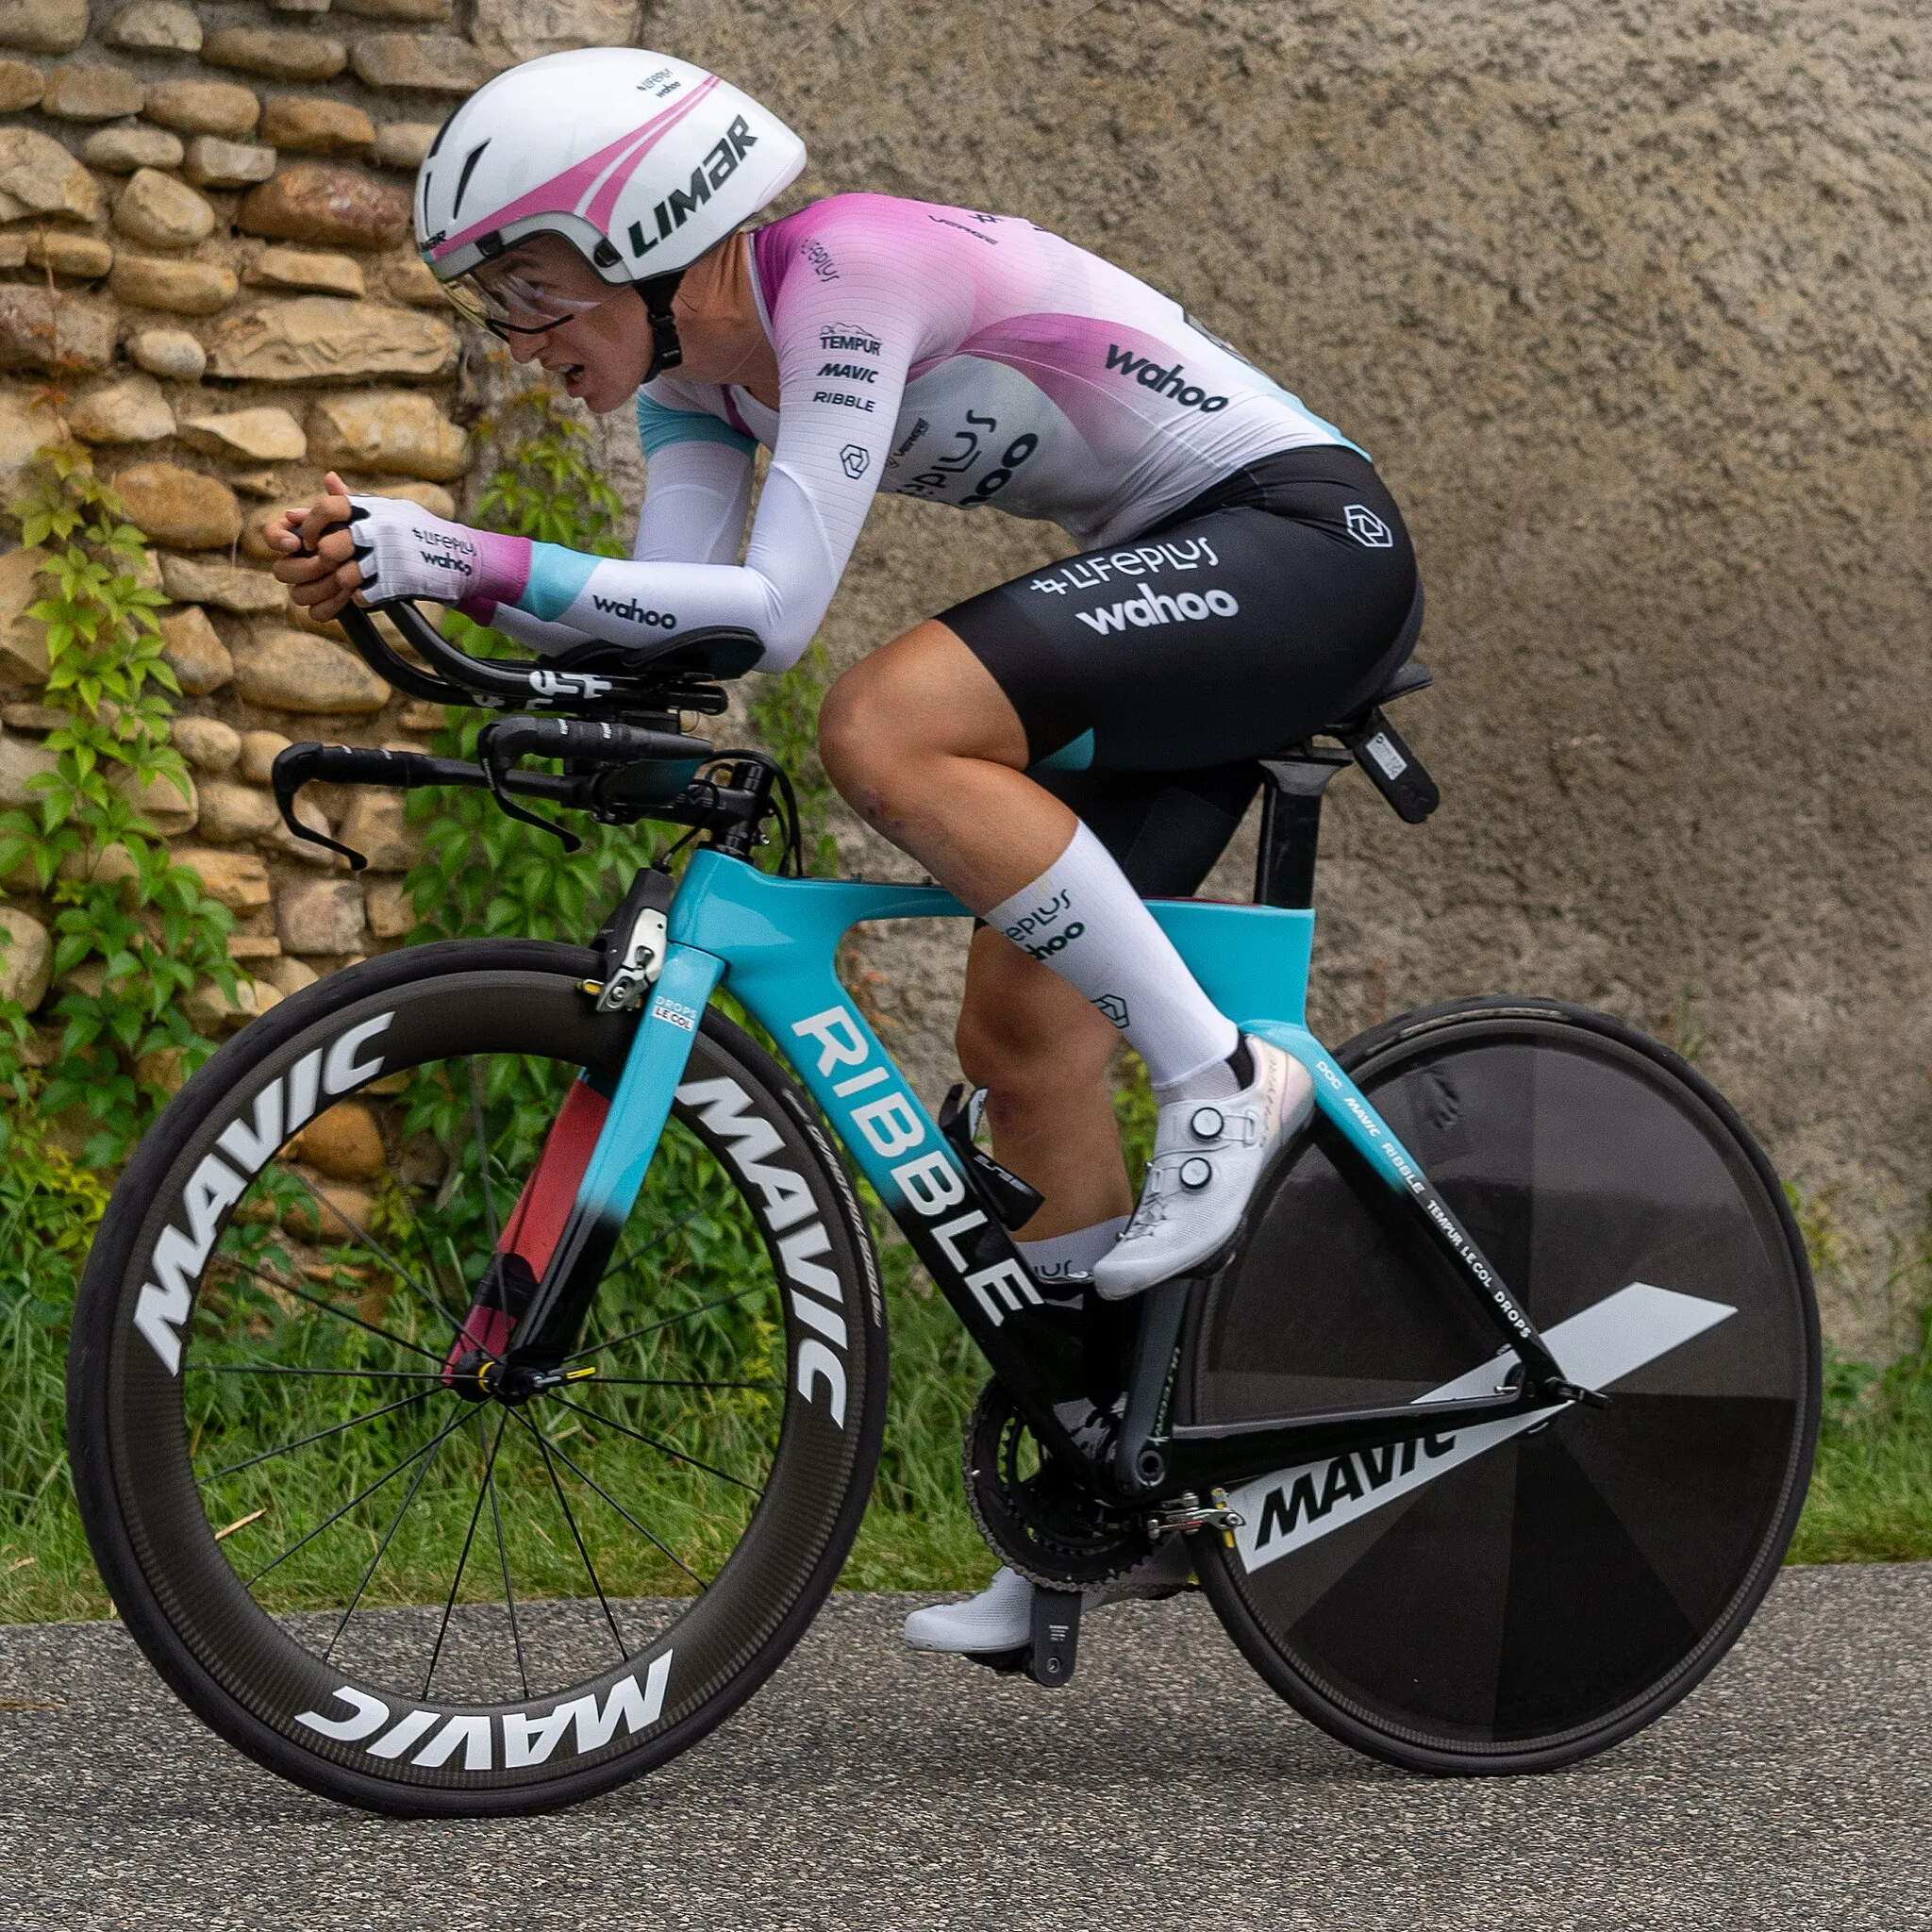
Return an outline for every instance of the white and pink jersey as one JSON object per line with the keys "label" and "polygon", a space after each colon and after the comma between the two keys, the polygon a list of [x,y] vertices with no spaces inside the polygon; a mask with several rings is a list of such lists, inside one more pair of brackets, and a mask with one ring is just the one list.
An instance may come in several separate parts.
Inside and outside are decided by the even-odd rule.
{"label": "white and pink jersey", "polygon": [[[637,400],[650,480],[633,561],[598,560],[534,544],[524,582],[499,600],[541,622],[506,624],[538,646],[557,649],[585,634],[626,642],[706,625],[744,625],[766,641],[765,669],[782,669],[799,656],[822,621],[875,492],[883,491],[1058,523],[1084,549],[1131,540],[1245,464],[1274,452],[1348,440],[1144,282],[1023,219],[868,194],[830,197],[752,236],[753,289],[780,369],[780,408],[769,409],[743,389],[659,377]],[[756,443],[773,455],[743,564],[733,562],[743,524]]]}

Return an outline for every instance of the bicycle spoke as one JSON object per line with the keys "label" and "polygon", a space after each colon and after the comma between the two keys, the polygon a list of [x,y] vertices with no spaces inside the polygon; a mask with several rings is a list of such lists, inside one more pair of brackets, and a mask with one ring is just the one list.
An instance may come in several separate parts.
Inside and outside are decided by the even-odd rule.
{"label": "bicycle spoke", "polygon": [[701,1207],[691,1210],[669,1227],[614,1264],[600,1280],[600,1286],[625,1273],[652,1253],[707,1210]]}
{"label": "bicycle spoke", "polygon": [[630,1653],[617,1623],[573,1512],[557,1475],[548,1443],[540,1429],[525,1422],[536,1441],[559,1506],[617,1645],[621,1661],[627,1658]]}
{"label": "bicycle spoke", "polygon": [[[594,1492],[698,1585],[701,1592],[709,1586],[654,1533],[640,1522],[587,1474],[558,1443],[550,1441],[546,1445],[549,1452],[555,1455]],[[541,1431],[519,1415],[521,1421],[541,1438]]]}
{"label": "bicycle spoke", "polygon": [[234,1374],[276,1374],[315,1378],[337,1377],[365,1379],[403,1379],[447,1382],[447,1374],[440,1371],[406,1372],[402,1371],[308,1368],[279,1365],[252,1365],[189,1363],[184,1365],[186,1372],[194,1373]]}
{"label": "bicycle spoke", "polygon": [[[432,1307],[457,1333],[461,1334],[462,1324],[438,1296],[420,1283],[378,1241],[308,1181],[306,1177],[292,1168],[285,1168],[302,1186],[318,1207],[325,1208],[340,1221],[357,1241],[379,1257],[397,1278]],[[322,1231],[318,1221],[318,1237]]]}
{"label": "bicycle spoke", "polygon": [[589,1418],[645,1443],[668,1457],[689,1464],[740,1488],[756,1496],[762,1496],[762,1490],[684,1452],[675,1449],[611,1417],[604,1415],[554,1391],[549,1391],[555,1400]]}
{"label": "bicycle spoke", "polygon": [[336,1305],[293,1285],[262,1274],[230,1257],[217,1257],[223,1261],[273,1293],[288,1293],[386,1341],[441,1364],[442,1359],[434,1350],[393,1334]]}
{"label": "bicycle spoke", "polygon": [[600,1374],[590,1386],[597,1388],[616,1386],[635,1386],[714,1390],[748,1390],[770,1391],[781,1389],[784,1385],[777,1380],[745,1381],[718,1381],[686,1378],[627,1376],[608,1376]]}
{"label": "bicycle spoke", "polygon": [[374,1409],[334,1424],[275,1449],[258,1454],[213,1472],[205,1480],[211,1483],[237,1472],[283,1456],[362,1424],[425,1401],[437,1391],[431,1390],[417,1391]]}
{"label": "bicycle spoke", "polygon": [[608,1341],[580,1349],[563,1358],[568,1363],[614,1347],[743,1299],[751,1295],[767,1292],[767,1285],[761,1283],[691,1309],[649,1324]]}
{"label": "bicycle spoke", "polygon": [[[492,1452],[488,1477],[491,1507],[495,1539],[498,1549],[512,1641],[524,1694],[527,1700],[530,1692],[504,1537],[498,1492],[493,1474],[494,1456]],[[481,1409],[477,1413],[477,1424],[480,1437],[483,1425]],[[505,1424],[500,1422],[498,1435],[499,1446]]]}
{"label": "bicycle spoke", "polygon": [[435,1459],[434,1450],[445,1438],[439,1438],[430,1454],[423,1459],[409,1487],[376,1548],[323,1655],[323,1662],[328,1660],[368,1587],[381,1559]]}
{"label": "bicycle spoke", "polygon": [[436,1448],[467,1419],[459,1414],[428,1441],[403,1458],[382,1476],[353,1497],[321,1524],[286,1549],[276,1557],[243,1581],[243,1588],[251,1590],[262,1578],[389,1482],[413,1460]]}
{"label": "bicycle spoke", "polygon": [[483,1482],[479,1482],[477,1495],[446,1601],[422,1692],[425,1701],[428,1699],[433,1677],[440,1657],[481,1512],[486,1484],[492,1479],[496,1452],[500,1445],[507,1422],[500,1423],[495,1443],[491,1447],[485,1466]]}
{"label": "bicycle spoke", "polygon": [[481,1188],[491,1253],[497,1251],[500,1236],[490,1175],[488,1144],[485,1130],[481,1074],[474,1054],[468,1061],[473,1118]]}

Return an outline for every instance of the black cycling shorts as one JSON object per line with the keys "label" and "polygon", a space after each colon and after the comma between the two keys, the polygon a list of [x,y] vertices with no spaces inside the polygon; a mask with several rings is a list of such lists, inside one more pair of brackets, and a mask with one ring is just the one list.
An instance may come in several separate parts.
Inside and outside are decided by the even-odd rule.
{"label": "black cycling shorts", "polygon": [[1350,714],[1408,657],[1420,626],[1421,593],[1412,549],[1398,509],[1364,457],[1338,445],[1282,452],[1247,466],[1130,543],[1082,554],[974,596],[939,614],[990,671],[1022,720],[1034,763],[1029,773],[1088,822],[1144,896],[1184,896],[1195,891],[1234,834],[1260,779],[1254,759]]}

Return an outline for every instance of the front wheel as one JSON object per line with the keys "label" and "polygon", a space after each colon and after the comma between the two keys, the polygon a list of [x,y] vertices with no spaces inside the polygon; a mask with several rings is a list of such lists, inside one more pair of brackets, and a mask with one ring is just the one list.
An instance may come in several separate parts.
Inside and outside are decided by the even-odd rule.
{"label": "front wheel", "polygon": [[130,1632],[178,1694],[218,1732],[272,1770],[335,1799],[394,1814],[506,1814],[568,1805],[659,1764],[715,1726],[777,1666],[824,1602],[857,1532],[880,1451],[886,1392],[885,1326],[874,1253],[841,1162],[777,1063],[715,1012],[705,1014],[675,1108],[560,1384],[531,1396],[496,1395],[475,1367],[474,1291],[501,1237],[568,1204],[525,1184],[579,1079],[608,1093],[628,1053],[635,1019],[599,1014],[580,985],[598,969],[592,954],[528,941],[473,941],[406,951],[330,977],[246,1029],[188,1083],[147,1137],[116,1190],[79,1291],[69,1372],[70,1450],[78,1501],[97,1562]]}
{"label": "front wheel", "polygon": [[1350,1745],[1418,1772],[1499,1773],[1553,1768],[1619,1741],[1683,1698],[1735,1641],[1774,1579],[1800,1512],[1816,1444],[1820,1364],[1817,1317],[1804,1247],[1770,1164],[1731,1108],[1686,1062],[1614,1019],[1546,1000],[1486,999],[1438,1006],[1371,1030],[1336,1056],[1423,1167],[1574,1375],[1609,1392],[1609,1407],[1567,1407],[1538,1426],[1513,1421],[1430,1433],[1425,1401],[1495,1358],[1496,1337],[1396,1200],[1319,1124],[1266,1185],[1242,1252],[1196,1306],[1181,1378],[1181,1419],[1204,1424],[1413,1401],[1421,1405],[1412,1439],[1277,1472],[1231,1498],[1246,1521],[1233,1546],[1196,1537],[1203,1588],[1247,1658],[1293,1707]]}

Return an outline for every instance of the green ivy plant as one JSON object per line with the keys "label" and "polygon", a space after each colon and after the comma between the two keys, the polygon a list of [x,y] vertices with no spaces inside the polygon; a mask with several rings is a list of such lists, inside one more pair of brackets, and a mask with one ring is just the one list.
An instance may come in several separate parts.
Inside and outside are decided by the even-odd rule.
{"label": "green ivy plant", "polygon": [[53,1012],[65,1025],[39,1081],[22,1064],[28,1020],[17,1004],[0,1005],[0,1082],[17,1105],[31,1100],[43,1117],[79,1108],[91,1129],[81,1159],[97,1171],[123,1161],[172,1086],[165,1070],[192,1071],[213,1048],[185,1016],[183,995],[207,981],[234,1001],[240,978],[225,950],[234,919],[172,855],[140,803],[158,785],[192,796],[185,764],[168,738],[178,680],[164,657],[156,611],[165,598],[141,581],[144,541],[82,447],[68,441],[39,452],[35,487],[11,509],[25,544],[46,548],[41,575],[49,591],[25,613],[45,625],[49,668],[45,700],[67,715],[44,741],[57,766],[28,781],[36,805],[0,814],[0,878],[37,891],[54,905],[52,973],[70,983]]}

